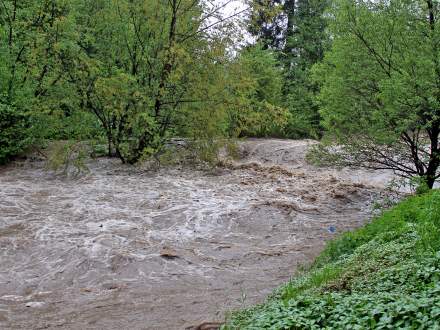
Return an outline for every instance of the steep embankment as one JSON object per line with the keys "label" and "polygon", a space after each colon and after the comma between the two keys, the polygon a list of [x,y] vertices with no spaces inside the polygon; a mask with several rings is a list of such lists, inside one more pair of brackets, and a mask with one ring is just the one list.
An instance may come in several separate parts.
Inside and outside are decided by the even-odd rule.
{"label": "steep embankment", "polygon": [[412,197],[405,201],[364,227],[352,233],[348,233],[329,243],[323,253],[319,256],[311,269],[296,277],[280,289],[263,305],[236,313],[230,321],[226,329],[440,329],[440,190],[423,196]]}
{"label": "steep embankment", "polygon": [[154,172],[121,165],[116,160],[100,159],[90,164],[90,173],[76,180],[61,177],[46,171],[43,163],[35,162],[13,164],[0,170],[0,328],[19,329],[60,327],[64,329],[180,329],[207,321],[223,320],[226,311],[261,302],[275,288],[288,280],[297,266],[311,261],[322,249],[326,241],[337,233],[360,227],[370,216],[371,205],[384,193],[383,183],[368,182],[378,173],[348,170],[338,171],[315,168],[306,164],[303,157],[312,141],[253,140],[241,143],[242,160],[230,167],[210,172],[181,168],[164,169]]}

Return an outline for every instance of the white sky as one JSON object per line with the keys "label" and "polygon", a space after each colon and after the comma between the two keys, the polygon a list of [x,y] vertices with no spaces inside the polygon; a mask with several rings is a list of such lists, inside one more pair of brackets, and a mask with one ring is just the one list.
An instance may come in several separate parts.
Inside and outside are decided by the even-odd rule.
{"label": "white sky", "polygon": [[[229,4],[228,4],[224,11],[227,14],[233,14],[236,12],[243,10],[247,7],[243,2],[242,0],[234,0]],[[222,1],[217,1],[220,2]]]}
{"label": "white sky", "polygon": [[210,8],[222,8],[220,12],[224,18],[225,17],[232,15],[241,11],[245,10],[247,7],[244,2],[246,0],[204,0],[204,1],[208,6]]}
{"label": "white sky", "polygon": [[[222,18],[226,18],[231,16],[230,21],[234,22],[240,31],[247,42],[253,42],[251,37],[243,26],[244,21],[248,13],[247,9],[248,7],[245,2],[247,0],[204,0],[209,6],[211,8],[221,8],[219,13]],[[219,17],[210,21],[214,22],[219,19]],[[237,36],[237,41],[241,37]],[[238,14],[235,17],[234,14]]]}

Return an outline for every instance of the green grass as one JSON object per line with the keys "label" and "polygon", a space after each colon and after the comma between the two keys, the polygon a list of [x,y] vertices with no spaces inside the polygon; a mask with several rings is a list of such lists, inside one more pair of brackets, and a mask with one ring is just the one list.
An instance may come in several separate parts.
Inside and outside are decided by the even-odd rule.
{"label": "green grass", "polygon": [[311,267],[279,289],[263,304],[249,309],[232,313],[224,329],[417,329],[440,329],[440,191],[436,190],[424,195],[410,197],[384,213],[362,228],[353,232],[346,233],[328,243],[326,248]]}

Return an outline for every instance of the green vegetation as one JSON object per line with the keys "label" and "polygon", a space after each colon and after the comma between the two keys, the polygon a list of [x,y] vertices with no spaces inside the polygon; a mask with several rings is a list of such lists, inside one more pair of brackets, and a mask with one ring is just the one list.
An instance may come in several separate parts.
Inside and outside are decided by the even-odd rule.
{"label": "green vegetation", "polygon": [[433,0],[390,0],[367,1],[339,0],[252,0],[249,30],[266,48],[274,50],[283,69],[283,99],[282,106],[288,110],[290,115],[282,131],[284,136],[292,138],[324,138],[323,143],[316,151],[320,163],[393,170],[404,179],[423,178],[418,182],[431,188],[439,177],[440,155],[440,92],[440,67],[439,24],[440,2]]}
{"label": "green vegetation", "polygon": [[234,313],[225,328],[230,329],[368,329],[372,328],[427,329],[440,329],[440,191],[435,190],[423,195],[410,197],[359,230],[347,233],[330,242],[311,267],[291,280],[288,284],[280,288],[262,305],[246,310]]}
{"label": "green vegetation", "polygon": [[[161,155],[172,138],[185,139],[208,160],[221,146],[216,142],[239,137],[324,138],[315,158],[322,163],[388,169],[431,189],[440,175],[440,61],[439,28],[440,2],[432,0],[382,0],[374,1],[330,0],[248,0],[248,19],[237,24],[235,15],[228,16],[222,11],[228,0],[217,2],[198,0],[122,0],[74,1],[58,0],[30,1],[0,0],[0,163],[5,163],[31,146],[33,151],[58,140],[89,141],[106,146],[108,157],[118,157],[122,162],[132,164]],[[246,42],[246,30],[256,42]]]}
{"label": "green vegetation", "polygon": [[335,0],[330,11],[329,30],[333,37],[332,48],[326,54],[323,62],[314,68],[317,80],[321,83],[320,95],[322,122],[328,133],[330,149],[336,144],[340,147],[337,153],[341,163],[394,170],[406,178],[418,176],[424,179],[429,188],[433,187],[435,181],[439,176],[438,170],[440,163],[440,92],[440,53],[439,42],[440,38],[439,3],[431,0],[367,1]]}
{"label": "green vegetation", "polygon": [[330,44],[329,37],[325,32],[327,23],[324,14],[331,1],[323,0],[250,0],[252,11],[249,27],[249,31],[267,48],[274,50],[283,69],[283,89],[282,93],[283,99],[282,105],[289,111],[290,116],[282,132],[283,136],[291,138],[319,138],[322,133],[318,104],[315,99],[319,89],[310,72],[314,64],[318,63],[323,59],[324,51]]}
{"label": "green vegetation", "polygon": [[[76,174],[87,171],[86,159],[104,154],[130,164],[146,160],[172,164],[187,159],[215,165],[221,147],[237,153],[230,141],[239,137],[322,138],[322,143],[309,156],[315,163],[392,170],[415,185],[420,196],[410,198],[361,229],[344,235],[330,243],[311,268],[280,289],[263,305],[234,314],[226,329],[406,328],[411,329],[440,329],[440,191],[431,191],[440,176],[440,1],[434,0],[247,0],[249,13],[245,29],[223,12],[225,2],[194,0],[0,0],[0,166],[31,150],[37,150],[46,157],[48,168],[68,173],[73,165]],[[245,44],[244,30],[257,41]],[[169,143],[174,139],[185,142],[178,146]],[[183,144],[186,150],[176,150]]]}
{"label": "green vegetation", "polygon": [[0,165],[5,163],[10,160],[11,156],[19,154],[30,142],[30,138],[28,133],[29,127],[25,115],[18,110],[13,108],[9,105],[0,103]]}
{"label": "green vegetation", "polygon": [[167,142],[174,137],[185,138],[198,147],[216,145],[211,141],[247,135],[265,136],[281,131],[286,122],[287,112],[281,105],[282,76],[279,64],[270,50],[263,50],[259,45],[249,46],[241,51],[236,51],[235,43],[242,34],[221,11],[223,6],[190,0],[122,0],[76,1],[55,0],[33,1],[0,0],[0,162],[5,163],[28,147],[46,147],[48,141],[69,140],[81,141],[92,140],[106,145],[108,156],[120,158],[122,162],[133,164],[161,153]]}

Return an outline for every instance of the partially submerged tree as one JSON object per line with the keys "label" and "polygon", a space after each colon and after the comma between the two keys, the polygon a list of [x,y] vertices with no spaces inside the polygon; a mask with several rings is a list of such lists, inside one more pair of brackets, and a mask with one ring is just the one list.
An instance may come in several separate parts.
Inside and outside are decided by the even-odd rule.
{"label": "partially submerged tree", "polygon": [[[180,126],[190,126],[185,123],[185,114],[189,114],[188,105],[199,110],[199,118],[212,119],[216,118],[216,106],[225,99],[223,75],[218,73],[224,69],[229,44],[231,40],[229,33],[222,34],[212,30],[220,25],[228,31],[227,22],[218,15],[223,5],[215,5],[205,8],[202,1],[186,0],[159,1],[155,0],[115,1],[96,1],[91,5],[89,1],[79,0],[77,19],[79,33],[78,44],[81,52],[77,58],[65,63],[71,81],[83,101],[81,105],[85,109],[96,115],[106,132],[109,154],[115,153],[123,162],[134,163],[159,151],[165,141],[177,131],[183,131]],[[211,115],[203,116],[202,111],[211,111]],[[210,125],[205,121],[205,127]]]}
{"label": "partially submerged tree", "polygon": [[439,178],[440,152],[439,138],[440,130],[440,25],[439,23],[440,4],[433,0],[390,0],[367,1],[335,0],[330,28],[333,39],[333,48],[326,54],[324,63],[315,68],[316,79],[322,83],[320,98],[322,110],[323,123],[330,133],[329,140],[333,145],[326,148],[333,160],[342,164],[392,170],[404,178],[420,177],[428,187],[432,188],[435,182]]}

